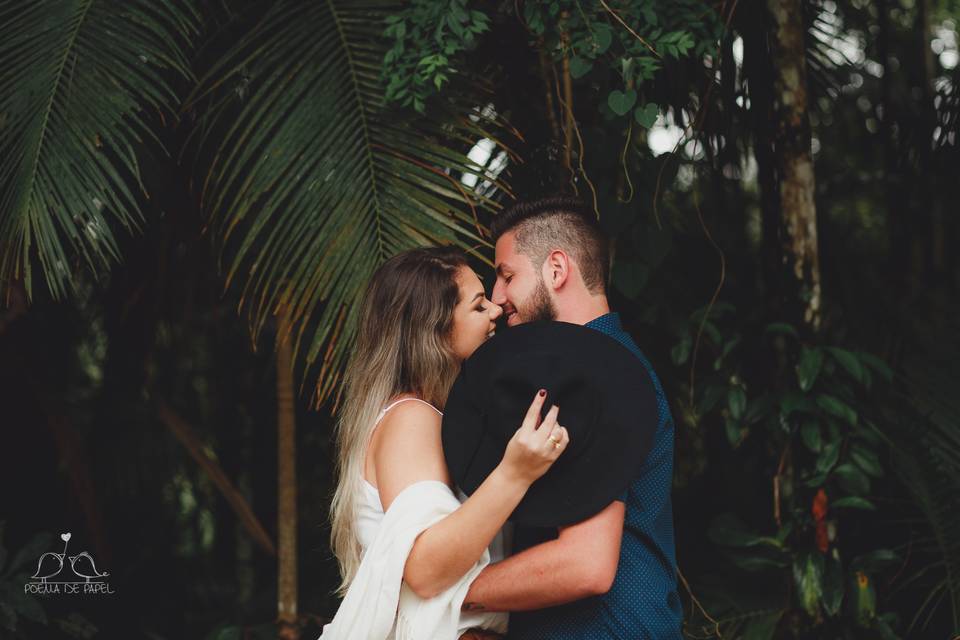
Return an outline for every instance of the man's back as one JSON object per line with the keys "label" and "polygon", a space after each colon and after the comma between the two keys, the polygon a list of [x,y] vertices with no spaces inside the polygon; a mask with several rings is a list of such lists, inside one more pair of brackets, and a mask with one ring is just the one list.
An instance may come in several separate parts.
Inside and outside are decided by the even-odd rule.
{"label": "man's back", "polygon": [[[514,613],[511,617],[510,638],[529,640],[540,638],[554,640],[631,639],[640,638],[679,640],[682,612],[676,585],[675,557],[671,498],[674,427],[664,392],[652,366],[622,327],[617,313],[609,313],[585,324],[616,339],[639,358],[649,374],[657,399],[657,415],[638,419],[656,419],[656,428],[650,453],[640,466],[636,477],[622,498],[626,506],[624,529],[616,578],[609,592],[604,595],[538,611]],[[517,551],[545,540],[549,534],[542,531],[517,531]]]}

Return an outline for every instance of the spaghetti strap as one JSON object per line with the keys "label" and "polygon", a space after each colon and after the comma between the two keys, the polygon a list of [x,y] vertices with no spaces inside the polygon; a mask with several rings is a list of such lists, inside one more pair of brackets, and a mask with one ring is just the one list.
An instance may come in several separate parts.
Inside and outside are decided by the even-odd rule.
{"label": "spaghetti strap", "polygon": [[441,416],[444,414],[441,411],[428,402],[418,398],[412,397],[405,398],[402,398],[393,402],[383,409],[381,411],[377,419],[375,424],[378,424],[392,408],[401,403],[407,401],[416,401],[425,404],[434,410]]}

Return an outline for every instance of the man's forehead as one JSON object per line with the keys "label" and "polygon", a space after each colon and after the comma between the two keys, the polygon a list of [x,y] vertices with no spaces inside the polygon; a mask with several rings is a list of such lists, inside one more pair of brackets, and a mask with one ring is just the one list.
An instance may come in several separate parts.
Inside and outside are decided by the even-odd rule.
{"label": "man's forehead", "polygon": [[497,241],[495,247],[495,267],[499,271],[503,268],[511,268],[511,263],[517,255],[514,236],[512,232],[506,232]]}

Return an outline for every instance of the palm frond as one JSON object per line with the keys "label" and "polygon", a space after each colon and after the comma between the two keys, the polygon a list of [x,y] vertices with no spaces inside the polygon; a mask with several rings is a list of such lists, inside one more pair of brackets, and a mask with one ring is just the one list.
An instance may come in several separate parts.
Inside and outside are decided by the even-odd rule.
{"label": "palm frond", "polygon": [[[901,417],[900,424],[886,431],[892,442],[891,450],[896,469],[919,514],[920,536],[912,542],[916,563],[901,588],[909,584],[912,589],[922,589],[927,594],[909,626],[922,628],[935,615],[947,616],[955,633],[960,633],[960,502],[960,405],[954,392],[960,380],[960,368],[953,357],[960,345],[956,340],[949,339],[953,344],[942,344],[943,336],[955,335],[955,328],[951,331],[928,332],[941,338],[941,343],[926,346],[925,340],[917,340],[903,366],[910,407]],[[939,607],[946,607],[947,613],[938,613]]]}
{"label": "palm frond", "polygon": [[243,280],[242,304],[249,312],[254,340],[270,318],[283,308],[295,337],[295,353],[306,352],[307,365],[320,364],[319,400],[324,400],[335,386],[355,330],[354,303],[377,265],[400,250],[426,244],[454,244],[473,251],[486,244],[473,207],[493,204],[461,184],[457,176],[477,170],[465,156],[472,145],[496,131],[496,124],[479,112],[483,99],[468,92],[447,91],[427,118],[390,109],[384,103],[383,58],[391,43],[382,38],[386,16],[400,9],[395,3],[372,0],[309,3],[281,2],[273,5],[249,32],[210,70],[192,100],[215,105],[199,154],[210,158],[202,201],[212,216],[212,227],[228,259],[227,280]]}
{"label": "palm frond", "polygon": [[136,228],[142,222],[136,190],[141,190],[136,148],[146,141],[155,141],[150,122],[157,112],[173,113],[178,101],[172,84],[191,75],[183,50],[196,31],[197,15],[176,0],[13,0],[0,3],[0,201],[0,281],[22,278],[28,293],[32,295],[34,262],[39,262],[46,285],[54,297],[60,297],[72,288],[73,263],[78,258],[96,274],[102,272],[119,257],[114,227]]}

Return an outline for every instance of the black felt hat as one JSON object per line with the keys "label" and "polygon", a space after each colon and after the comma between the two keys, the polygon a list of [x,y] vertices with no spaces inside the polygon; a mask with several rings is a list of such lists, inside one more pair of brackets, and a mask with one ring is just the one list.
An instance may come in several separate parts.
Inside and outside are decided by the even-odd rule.
{"label": "black felt hat", "polygon": [[509,440],[519,427],[537,390],[547,389],[544,416],[552,404],[559,406],[558,422],[569,430],[570,444],[546,474],[535,482],[509,519],[514,523],[531,526],[553,527],[571,524],[593,516],[619,497],[635,477],[650,450],[657,423],[657,401],[649,374],[636,356],[615,339],[595,329],[563,322],[534,322],[502,330],[476,350],[464,364],[446,402],[442,426],[443,449],[452,479],[467,495],[472,494],[499,463]]}

